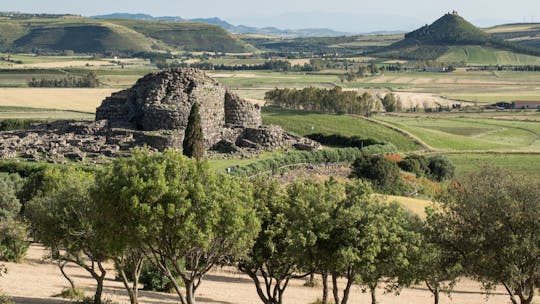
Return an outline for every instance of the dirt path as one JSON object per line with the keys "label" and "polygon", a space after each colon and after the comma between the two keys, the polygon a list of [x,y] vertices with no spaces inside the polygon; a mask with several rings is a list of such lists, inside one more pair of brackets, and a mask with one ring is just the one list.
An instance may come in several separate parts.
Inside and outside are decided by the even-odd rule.
{"label": "dirt path", "polygon": [[429,152],[435,152],[436,150],[431,146],[426,143],[418,137],[411,133],[403,129],[397,127],[391,124],[375,119],[367,117],[356,115],[350,115],[352,116],[372,122],[391,129],[407,137],[412,140],[419,145]]}
{"label": "dirt path", "polygon": [[[0,278],[0,289],[12,297],[16,304],[57,304],[69,302],[52,296],[68,285],[55,265],[42,261],[42,257],[48,252],[41,246],[32,244],[25,263],[21,264],[7,263],[8,273],[6,277]],[[204,280],[197,295],[197,302],[203,304],[250,304],[261,303],[257,296],[252,281],[246,276],[238,272],[233,268],[223,268],[211,272]],[[485,296],[480,290],[479,283],[468,280],[462,280],[457,286],[451,300],[444,295],[441,300],[441,304],[449,303],[470,304],[486,303],[491,304],[508,304],[508,297],[499,289],[484,303]],[[393,294],[384,294],[382,290],[378,290],[379,303],[390,304],[428,304],[433,302],[429,292],[422,286],[404,289],[399,297]],[[303,287],[303,280],[293,280],[286,292],[286,299],[285,304],[306,304],[314,302],[321,294],[320,288],[313,288]],[[128,299],[120,282],[114,281],[114,274],[110,269],[105,286],[105,298],[111,299],[119,303],[129,303]],[[75,266],[69,266],[67,270],[73,277],[78,285],[86,290],[87,295],[92,295],[92,290],[95,285],[93,281],[85,271]],[[141,304],[166,303],[178,303],[176,297],[172,295],[154,292],[141,291]],[[351,292],[351,304],[369,303],[370,295],[362,292],[360,287],[354,286]]]}

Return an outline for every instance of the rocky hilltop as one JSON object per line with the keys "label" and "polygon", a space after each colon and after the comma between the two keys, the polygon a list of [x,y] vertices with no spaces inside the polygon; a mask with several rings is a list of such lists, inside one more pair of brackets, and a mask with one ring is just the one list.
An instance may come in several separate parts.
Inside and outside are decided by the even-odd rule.
{"label": "rocky hilltop", "polygon": [[260,108],[241,98],[200,70],[186,68],[184,69],[172,69],[149,74],[141,78],[131,88],[114,93],[105,99],[97,109],[95,122],[84,122],[62,121],[46,124],[38,124],[25,131],[0,132],[0,158],[23,158],[29,160],[45,160],[55,162],[60,162],[67,158],[78,160],[111,156],[145,145],[156,150],[163,150],[167,148],[181,149],[190,110],[194,103],[199,104],[206,149],[224,153],[282,148],[291,148],[307,150],[317,149],[321,146],[313,141],[286,133],[279,126],[262,126],[262,122]]}

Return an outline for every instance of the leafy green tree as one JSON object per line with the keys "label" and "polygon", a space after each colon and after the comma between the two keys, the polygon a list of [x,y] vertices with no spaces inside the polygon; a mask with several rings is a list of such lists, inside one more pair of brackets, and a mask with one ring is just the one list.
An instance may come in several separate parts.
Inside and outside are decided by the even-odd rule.
{"label": "leafy green tree", "polygon": [[[367,183],[363,181],[356,181],[345,186],[345,198],[340,201],[333,212],[333,224],[328,243],[326,245],[329,255],[325,268],[330,270],[332,281],[332,291],[334,303],[339,304],[344,304],[348,303],[350,290],[360,272],[361,267],[370,263],[374,260],[376,253],[373,246],[378,246],[374,241],[376,238],[376,228],[372,225],[376,214],[372,212],[376,204],[373,199],[371,186]],[[340,297],[338,282],[338,277],[345,277],[346,284]]]}
{"label": "leafy green tree", "polygon": [[392,93],[387,93],[389,94],[386,94],[382,101],[382,103],[387,113],[388,112],[400,112],[402,109],[402,104],[400,98],[396,94]]}
{"label": "leafy green tree", "polygon": [[[438,243],[436,238],[437,232],[432,230],[433,228],[423,221],[416,225],[417,229],[422,235],[421,249],[416,257],[412,262],[412,269],[411,277],[415,279],[418,283],[423,282],[432,294],[434,299],[434,304],[438,304],[440,300],[440,293],[450,294],[459,279],[464,273],[460,261],[459,253],[455,250],[442,246]],[[429,207],[426,212],[429,214],[433,211]]]}
{"label": "leafy green tree", "polygon": [[[246,254],[259,230],[259,222],[255,213],[251,191],[247,182],[225,175],[217,175],[210,170],[206,162],[193,161],[172,150],[168,150],[163,153],[152,154],[147,151],[135,151],[130,158],[118,159],[113,163],[105,177],[98,179],[98,188],[104,188],[102,192],[110,194],[105,203],[116,218],[139,244],[149,262],[160,269],[171,281],[181,303],[195,304],[195,294],[205,274],[214,266],[225,262],[229,259],[240,258]],[[179,275],[185,285],[185,294],[174,277],[173,271]]]}
{"label": "leafy green tree", "polygon": [[[107,272],[103,264],[109,257],[109,253],[101,237],[97,232],[96,207],[90,195],[90,190],[94,181],[93,174],[67,167],[62,169],[52,168],[46,169],[43,175],[42,193],[37,196],[28,203],[26,214],[30,221],[34,236],[46,246],[51,249],[53,258],[65,262],[73,263],[83,268],[96,280],[97,286],[94,296],[94,304],[100,304],[103,291],[104,280]],[[66,276],[68,280],[72,283],[71,279]]]}
{"label": "leafy green tree", "polygon": [[0,219],[0,261],[3,261],[21,263],[29,246],[29,242],[26,241],[27,235],[27,225],[17,219],[11,218]]}
{"label": "leafy green tree", "polygon": [[[283,190],[276,181],[259,179],[254,182],[254,200],[256,204],[258,216],[261,221],[261,229],[248,255],[238,263],[239,270],[245,273],[254,281],[257,293],[262,302],[266,304],[273,304],[282,303],[283,295],[290,279],[297,276],[294,274],[300,270],[299,264],[294,248],[295,244],[291,242],[287,222],[285,212],[289,207],[289,203]],[[263,282],[259,279],[259,275],[263,277]]]}
{"label": "leafy green tree", "polygon": [[417,177],[428,176],[430,175],[429,161],[425,156],[421,155],[417,155],[413,154],[414,155],[409,155],[405,157],[405,158],[398,162],[398,166],[403,170],[409,172],[414,173]]}
{"label": "leafy green tree", "polygon": [[[254,196],[257,203],[259,216],[262,221],[262,228],[248,257],[239,263],[239,269],[250,277],[254,282],[261,301],[266,304],[277,304],[283,302],[284,294],[290,280],[294,278],[299,278],[318,271],[322,268],[323,259],[327,259],[326,248],[320,245],[329,239],[331,227],[332,212],[343,191],[339,191],[340,185],[333,180],[326,182],[321,182],[306,180],[297,180],[285,189],[279,186],[276,181],[270,181],[259,179],[254,182]],[[262,275],[263,281],[258,277]],[[320,272],[326,273],[326,269]]]}
{"label": "leafy green tree", "polygon": [[513,304],[531,304],[540,282],[539,262],[540,258],[540,203],[540,185],[537,180],[524,176],[514,174],[507,170],[494,167],[484,167],[459,181],[451,183],[446,192],[439,198],[440,204],[428,214],[427,222],[430,228],[436,235],[439,244],[452,251],[457,251],[467,274],[474,277],[484,283],[486,288],[490,288],[497,284],[503,285],[508,293]]}
{"label": "leafy green tree", "polygon": [[429,163],[428,165],[432,179],[439,181],[443,181],[447,179],[453,178],[455,173],[455,165],[450,162],[445,156],[441,155],[436,155],[429,158]]}
{"label": "leafy green tree", "polygon": [[328,299],[328,277],[332,269],[330,265],[334,262],[331,259],[332,241],[330,237],[334,224],[334,220],[333,215],[339,203],[344,197],[345,193],[343,184],[339,183],[333,178],[328,181],[324,182],[309,180],[298,180],[287,187],[287,196],[291,207],[287,210],[288,226],[294,229],[292,235],[292,241],[299,246],[295,254],[298,258],[300,267],[306,272],[312,273],[316,272],[322,274],[323,293],[322,302],[326,303]]}
{"label": "leafy green tree", "polygon": [[376,190],[391,194],[398,193],[405,186],[401,176],[400,170],[397,164],[381,155],[363,155],[355,160],[352,166],[352,171],[351,175],[354,177],[365,179],[373,183]]}
{"label": "leafy green tree", "polygon": [[183,142],[183,152],[186,156],[200,160],[204,155],[204,139],[202,127],[201,118],[199,112],[199,105],[196,101],[192,107],[188,118],[188,122],[187,127],[185,131],[185,136]]}
{"label": "leafy green tree", "polygon": [[19,213],[21,209],[21,205],[17,196],[24,183],[18,174],[10,174],[0,173],[0,260],[20,263],[24,257],[30,244],[26,241],[27,233],[27,227],[19,218]]}
{"label": "leafy green tree", "polygon": [[17,195],[20,190],[22,186],[22,181],[18,174],[10,174],[0,173],[0,220],[5,219],[12,218],[16,216],[20,212],[21,206]]}
{"label": "leafy green tree", "polygon": [[385,290],[389,292],[394,291],[398,293],[402,287],[406,286],[414,282],[415,278],[411,271],[415,260],[421,249],[421,234],[416,230],[414,226],[417,219],[406,211],[397,203],[389,203],[377,202],[372,210],[376,215],[371,226],[376,228],[375,238],[371,240],[375,255],[369,264],[360,265],[357,282],[369,289],[371,294],[372,304],[377,304],[376,293],[376,289],[382,283],[383,277],[385,280]]}

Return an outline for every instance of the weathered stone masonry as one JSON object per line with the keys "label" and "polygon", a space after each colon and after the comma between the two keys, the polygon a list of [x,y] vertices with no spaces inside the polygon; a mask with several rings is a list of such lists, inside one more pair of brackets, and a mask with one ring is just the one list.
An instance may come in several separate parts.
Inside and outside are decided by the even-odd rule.
{"label": "weathered stone masonry", "polygon": [[200,106],[202,122],[206,148],[228,153],[242,148],[255,149],[293,148],[302,149],[319,149],[319,144],[308,139],[290,135],[277,126],[262,126],[262,122],[260,108],[234,94],[203,72],[195,69],[186,68],[168,70],[149,74],[139,79],[133,87],[117,92],[106,98],[96,112],[96,122],[78,122],[62,121],[51,124],[38,124],[26,131],[0,132],[0,158],[20,157],[32,160],[60,161],[66,157],[80,160],[86,157],[112,156],[122,151],[128,151],[135,147],[145,145],[158,150],[163,150],[169,147],[181,149],[185,130],[192,105],[197,102]]}

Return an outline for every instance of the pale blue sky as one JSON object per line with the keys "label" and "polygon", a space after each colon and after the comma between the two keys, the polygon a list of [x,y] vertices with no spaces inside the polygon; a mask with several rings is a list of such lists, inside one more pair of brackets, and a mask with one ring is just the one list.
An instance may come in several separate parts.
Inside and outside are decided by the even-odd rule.
{"label": "pale blue sky", "polygon": [[0,10],[7,11],[60,13],[80,14],[87,16],[117,12],[144,13],[156,16],[180,16],[185,18],[206,17],[220,17],[236,25],[241,24],[256,26],[274,26],[285,28],[323,27],[356,32],[380,30],[408,30],[433,21],[444,13],[455,9],[463,16],[477,25],[484,26],[501,23],[531,21],[540,22],[540,0],[534,0],[403,0],[378,0],[374,1],[346,0],[268,0],[264,1],[252,0],[136,0],[123,1],[104,0],[0,0]]}

